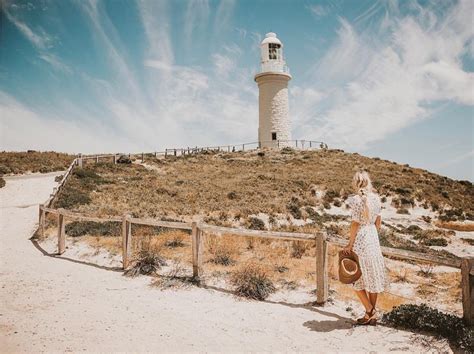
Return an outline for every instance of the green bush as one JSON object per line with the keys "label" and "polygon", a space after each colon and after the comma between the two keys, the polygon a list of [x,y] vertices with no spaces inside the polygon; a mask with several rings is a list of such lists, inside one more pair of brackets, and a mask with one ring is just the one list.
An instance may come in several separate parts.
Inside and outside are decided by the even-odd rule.
{"label": "green bush", "polygon": [[74,221],[74,222],[67,224],[65,228],[65,231],[68,236],[77,237],[86,235],[103,236],[121,236],[121,227],[120,223],[114,222],[104,222],[82,221]]}
{"label": "green bush", "polygon": [[474,329],[467,326],[460,317],[443,313],[435,309],[429,307],[425,304],[418,305],[410,304],[406,304],[394,307],[392,311],[383,315],[383,321],[387,324],[398,328],[407,329],[419,332],[427,332],[434,335],[446,338],[453,345],[468,352],[474,352]]}
{"label": "green bush", "polygon": [[66,209],[81,205],[88,204],[92,201],[88,194],[78,189],[66,186],[60,193],[57,201],[54,205],[58,208],[66,208]]}

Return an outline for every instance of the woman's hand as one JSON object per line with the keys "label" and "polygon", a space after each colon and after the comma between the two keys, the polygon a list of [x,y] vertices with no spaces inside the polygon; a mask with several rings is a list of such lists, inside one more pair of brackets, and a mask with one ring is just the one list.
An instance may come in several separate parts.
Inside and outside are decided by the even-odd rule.
{"label": "woman's hand", "polygon": [[352,244],[348,244],[343,250],[343,253],[347,255],[349,255],[353,250],[353,246]]}

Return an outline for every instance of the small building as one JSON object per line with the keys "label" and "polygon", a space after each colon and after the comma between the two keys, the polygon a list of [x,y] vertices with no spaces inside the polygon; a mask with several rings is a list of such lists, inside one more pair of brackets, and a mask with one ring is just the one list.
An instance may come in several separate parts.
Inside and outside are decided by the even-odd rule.
{"label": "small building", "polygon": [[290,74],[283,55],[283,45],[274,32],[266,33],[265,39],[261,43],[261,67],[260,72],[256,74],[254,78],[258,85],[259,89],[259,122],[258,139],[260,147],[272,147],[276,148],[281,147],[291,146],[291,126],[289,118],[288,89],[288,82],[292,78]]}

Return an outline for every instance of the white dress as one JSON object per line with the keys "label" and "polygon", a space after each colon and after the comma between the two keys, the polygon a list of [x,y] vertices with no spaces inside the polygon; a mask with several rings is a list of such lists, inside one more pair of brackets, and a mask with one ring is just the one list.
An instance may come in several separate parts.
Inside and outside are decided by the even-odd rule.
{"label": "white dress", "polygon": [[376,217],[381,213],[381,204],[379,196],[374,193],[367,194],[367,201],[369,212],[369,219],[365,221],[363,216],[364,204],[362,197],[358,195],[351,197],[348,201],[351,211],[351,215],[352,221],[359,223],[359,227],[352,250],[357,254],[361,270],[362,275],[353,285],[356,290],[365,290],[372,293],[379,293],[384,291],[388,285],[388,277],[383,256],[381,250],[377,230],[375,226]]}

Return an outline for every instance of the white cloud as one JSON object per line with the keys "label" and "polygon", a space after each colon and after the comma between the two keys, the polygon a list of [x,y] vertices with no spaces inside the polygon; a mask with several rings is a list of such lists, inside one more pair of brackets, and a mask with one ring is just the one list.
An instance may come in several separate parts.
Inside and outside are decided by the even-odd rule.
{"label": "white cloud", "polygon": [[214,24],[214,33],[217,33],[227,28],[231,21],[236,1],[234,0],[221,0],[217,8]]}
{"label": "white cloud", "polygon": [[130,150],[137,149],[136,145],[117,135],[110,133],[110,130],[98,123],[94,124],[83,125],[78,121],[67,121],[54,116],[42,116],[26,107],[0,90],[0,125],[1,129],[0,150],[15,151],[32,149],[37,150],[50,150],[74,153],[80,152],[85,153]]}
{"label": "white cloud", "polygon": [[312,14],[317,18],[323,17],[327,15],[328,13],[328,11],[324,6],[320,5],[310,5],[308,7]]}
{"label": "white cloud", "polygon": [[1,6],[4,7],[3,12],[5,14],[9,21],[13,23],[26,39],[32,43],[37,49],[44,50],[52,46],[52,40],[50,36],[43,30],[40,27],[37,32],[33,31],[28,25],[21,21],[10,13],[5,4]]}
{"label": "white cloud", "polygon": [[[473,39],[473,29],[470,17],[474,10],[472,1],[461,1],[441,17],[436,16],[434,11],[429,9],[418,9],[414,14],[389,22],[382,19],[380,25],[361,31],[342,18],[337,40],[313,69],[313,81],[319,84],[313,89],[323,92],[323,100],[319,94],[311,98],[304,94],[304,88],[293,92],[292,115],[295,121],[300,122],[295,128],[297,136],[322,139],[333,145],[354,150],[364,149],[372,143],[421,120],[429,118],[434,104],[452,101],[468,105],[474,105],[474,75],[463,70],[461,58],[466,52],[466,48]],[[359,21],[368,19],[377,9],[373,7],[360,17]]]}
{"label": "white cloud", "polygon": [[197,32],[203,32],[206,27],[207,26],[210,12],[209,4],[208,0],[188,0],[188,4],[184,20],[184,31],[185,41],[189,44],[191,43],[193,36]]}
{"label": "white cloud", "polygon": [[44,53],[39,55],[40,58],[51,65],[52,67],[58,71],[68,74],[72,74],[72,69],[67,65],[60,60],[56,55],[48,53]]}

